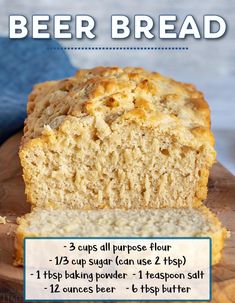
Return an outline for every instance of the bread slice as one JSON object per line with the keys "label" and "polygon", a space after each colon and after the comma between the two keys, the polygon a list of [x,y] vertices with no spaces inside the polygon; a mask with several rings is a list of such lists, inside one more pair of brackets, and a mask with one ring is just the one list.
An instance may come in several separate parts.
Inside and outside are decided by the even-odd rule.
{"label": "bread slice", "polygon": [[23,239],[26,237],[50,237],[87,236],[105,236],[109,237],[122,236],[136,236],[140,237],[144,236],[153,237],[164,236],[211,237],[212,241],[213,264],[218,263],[221,257],[221,253],[225,240],[229,235],[226,229],[222,227],[220,222],[216,216],[207,208],[203,206],[198,208],[181,208],[169,209],[147,210],[92,210],[87,211],[65,210],[45,210],[35,208],[32,213],[26,215],[18,220],[19,225],[16,234],[15,244],[16,254],[16,265],[22,265],[23,261]]}
{"label": "bread slice", "polygon": [[166,77],[137,68],[101,67],[89,70],[81,70],[73,77],[65,80],[48,82],[37,85],[29,97],[28,112],[20,152],[20,156],[26,188],[27,199],[34,205],[44,208],[75,209],[118,208],[131,209],[173,207],[198,207],[206,197],[209,171],[215,160],[214,139],[210,129],[210,112],[202,93],[198,92],[194,86],[178,82]]}

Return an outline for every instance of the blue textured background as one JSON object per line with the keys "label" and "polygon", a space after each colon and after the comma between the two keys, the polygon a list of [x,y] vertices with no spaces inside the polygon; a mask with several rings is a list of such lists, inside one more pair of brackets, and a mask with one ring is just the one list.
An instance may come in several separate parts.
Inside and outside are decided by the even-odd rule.
{"label": "blue textured background", "polygon": [[57,47],[59,46],[57,42],[53,40],[35,40],[31,39],[17,40],[11,40],[7,38],[0,38],[0,121],[0,144],[12,134],[22,127],[26,114],[27,96],[35,83],[42,82],[48,80],[58,79],[70,76],[75,73],[75,69],[71,64],[67,56],[64,51],[53,52],[53,53],[47,50],[48,47]]}

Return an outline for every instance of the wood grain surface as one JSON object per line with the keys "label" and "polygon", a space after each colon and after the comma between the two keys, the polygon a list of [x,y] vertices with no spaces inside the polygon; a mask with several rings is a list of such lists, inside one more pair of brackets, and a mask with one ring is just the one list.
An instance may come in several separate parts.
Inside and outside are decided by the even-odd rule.
{"label": "wood grain surface", "polygon": [[[7,224],[0,224],[0,303],[19,303],[23,302],[22,296],[23,286],[23,269],[12,266],[14,233],[16,226],[16,218],[30,211],[30,206],[26,201],[24,193],[24,184],[22,178],[22,173],[18,157],[18,151],[21,133],[18,133],[5,142],[0,148],[0,215],[7,217]],[[235,177],[220,164],[216,163],[212,169],[209,182],[209,191],[208,198],[205,202],[210,209],[217,214],[223,223],[231,232],[231,237],[226,242],[222,260],[220,264],[213,267],[213,298],[211,302],[216,303],[231,303],[235,302]]]}

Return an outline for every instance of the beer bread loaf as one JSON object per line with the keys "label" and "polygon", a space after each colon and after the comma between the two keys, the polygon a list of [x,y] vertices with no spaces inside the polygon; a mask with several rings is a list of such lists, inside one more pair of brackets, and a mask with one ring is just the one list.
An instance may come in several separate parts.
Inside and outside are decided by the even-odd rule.
{"label": "beer bread loaf", "polygon": [[36,85],[29,97],[28,106],[28,117],[25,124],[24,133],[20,150],[20,156],[28,201],[35,206],[50,209],[91,209],[112,208],[133,209],[175,207],[198,207],[206,197],[209,171],[215,160],[214,139],[210,129],[210,111],[202,93],[197,91],[193,85],[178,82],[154,72],[149,72],[141,68],[98,67],[90,70],[80,70],[74,77],[59,81],[52,81]]}

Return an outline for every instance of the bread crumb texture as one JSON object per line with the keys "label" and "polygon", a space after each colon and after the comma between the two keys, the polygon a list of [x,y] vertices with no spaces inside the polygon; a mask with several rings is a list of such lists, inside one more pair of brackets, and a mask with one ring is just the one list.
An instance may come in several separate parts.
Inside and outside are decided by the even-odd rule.
{"label": "bread crumb texture", "polygon": [[5,216],[0,216],[0,224],[6,224],[7,223],[6,218]]}
{"label": "bread crumb texture", "polygon": [[220,261],[224,241],[229,235],[225,228],[222,227],[217,217],[204,206],[196,208],[152,209],[142,210],[122,210],[118,209],[114,210],[89,210],[85,211],[79,210],[49,210],[34,208],[33,212],[18,219],[18,228],[16,232],[15,246],[16,250],[16,265],[21,265],[23,261],[23,239],[26,237],[48,237],[91,236],[95,237],[100,236],[107,236],[112,237],[119,236],[158,237],[156,236],[164,237],[168,236],[175,237],[211,237],[212,241],[212,260],[214,265]]}
{"label": "bread crumb texture", "polygon": [[20,150],[20,156],[28,201],[39,207],[55,209],[80,209],[119,208],[130,209],[199,206],[206,197],[209,171],[215,160],[214,139],[210,129],[210,111],[202,93],[197,91],[193,85],[178,82],[154,72],[149,72],[140,68],[98,67],[90,70],[80,70],[74,77],[59,81],[46,82],[35,86],[29,97],[28,106],[28,117],[25,124],[24,133]]}

